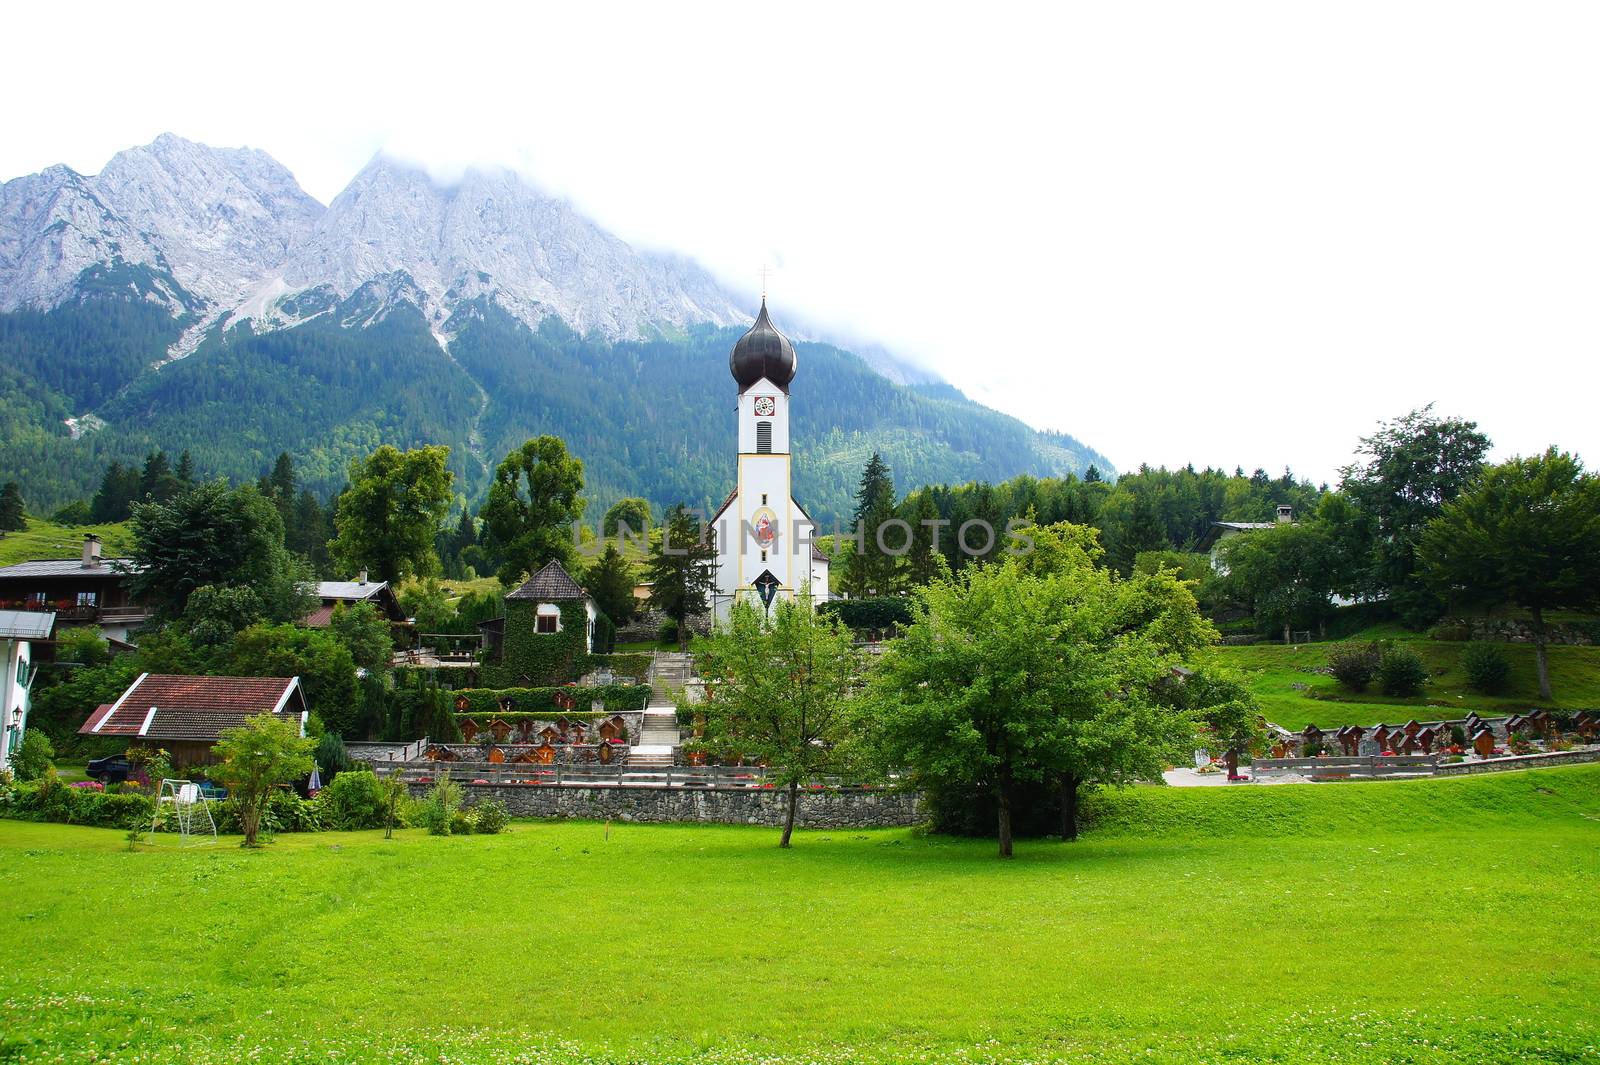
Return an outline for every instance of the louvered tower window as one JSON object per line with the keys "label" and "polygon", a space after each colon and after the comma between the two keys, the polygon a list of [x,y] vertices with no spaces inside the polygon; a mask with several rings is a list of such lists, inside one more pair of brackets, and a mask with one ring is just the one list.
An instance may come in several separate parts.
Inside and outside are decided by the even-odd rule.
{"label": "louvered tower window", "polygon": [[757,453],[772,453],[772,423],[765,421],[756,423],[756,447]]}

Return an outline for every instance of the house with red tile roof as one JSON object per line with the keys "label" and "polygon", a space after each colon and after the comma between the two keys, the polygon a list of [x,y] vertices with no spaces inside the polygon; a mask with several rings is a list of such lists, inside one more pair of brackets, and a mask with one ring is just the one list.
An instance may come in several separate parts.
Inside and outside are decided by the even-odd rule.
{"label": "house with red tile roof", "polygon": [[165,675],[144,673],[113,703],[99,706],[79,730],[80,735],[107,738],[124,738],[132,745],[166,748],[177,766],[211,761],[211,749],[218,741],[222,730],[242,725],[247,718],[267,713],[290,720],[303,734],[309,710],[299,678]]}

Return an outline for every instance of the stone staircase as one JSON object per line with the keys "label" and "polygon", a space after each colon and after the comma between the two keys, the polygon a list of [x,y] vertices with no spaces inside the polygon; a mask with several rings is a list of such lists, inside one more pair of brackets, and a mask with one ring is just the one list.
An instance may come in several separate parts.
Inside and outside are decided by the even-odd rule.
{"label": "stone staircase", "polygon": [[676,748],[679,744],[679,730],[675,708],[671,706],[651,706],[644,711],[644,720],[638,741],[629,752],[627,768],[664,768],[674,764]]}
{"label": "stone staircase", "polygon": [[692,655],[680,652],[658,652],[654,653],[645,681],[653,688],[651,705],[669,706],[674,705],[693,675]]}
{"label": "stone staircase", "polygon": [[645,709],[641,733],[629,754],[627,768],[650,769],[670,767],[675,763],[676,750],[680,743],[676,704],[694,673],[691,655],[678,652],[655,652],[646,678],[652,689],[651,705]]}

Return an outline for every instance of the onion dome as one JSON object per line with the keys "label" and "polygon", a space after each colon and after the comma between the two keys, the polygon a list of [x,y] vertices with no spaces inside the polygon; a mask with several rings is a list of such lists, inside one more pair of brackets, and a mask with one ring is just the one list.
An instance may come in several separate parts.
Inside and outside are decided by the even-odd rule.
{"label": "onion dome", "polygon": [[786,391],[796,372],[797,360],[793,344],[773,327],[768,315],[764,298],[759,315],[753,326],[734,346],[730,355],[730,370],[742,391],[764,378]]}

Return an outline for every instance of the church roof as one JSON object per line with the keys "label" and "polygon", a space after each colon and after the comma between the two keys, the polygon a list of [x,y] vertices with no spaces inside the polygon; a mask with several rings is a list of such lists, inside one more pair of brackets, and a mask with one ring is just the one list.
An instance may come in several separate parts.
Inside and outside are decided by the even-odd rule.
{"label": "church roof", "polygon": [[764,299],[758,317],[752,328],[734,345],[730,355],[730,371],[742,390],[765,378],[786,392],[797,370],[797,357],[792,343],[771,324]]}
{"label": "church roof", "polygon": [[536,600],[546,602],[587,598],[587,593],[572,577],[558,560],[552,560],[534,574],[518,588],[505,597],[509,600]]}

